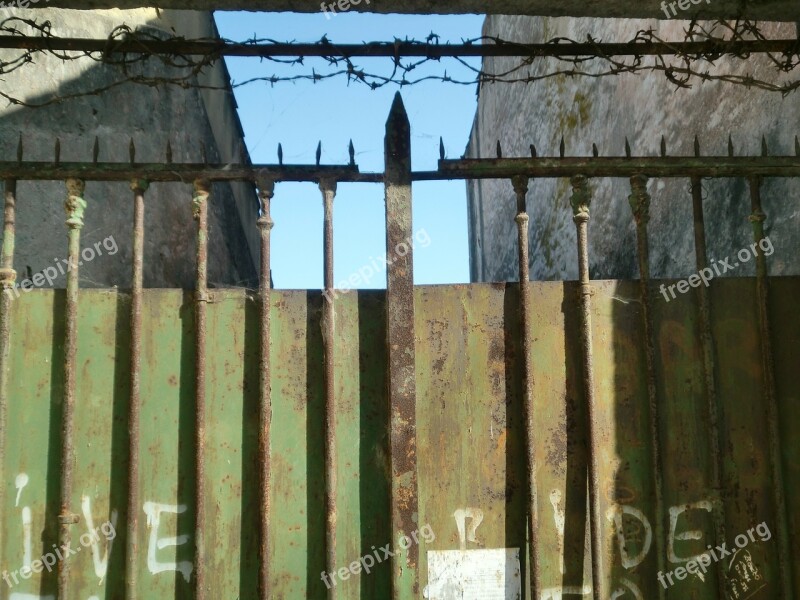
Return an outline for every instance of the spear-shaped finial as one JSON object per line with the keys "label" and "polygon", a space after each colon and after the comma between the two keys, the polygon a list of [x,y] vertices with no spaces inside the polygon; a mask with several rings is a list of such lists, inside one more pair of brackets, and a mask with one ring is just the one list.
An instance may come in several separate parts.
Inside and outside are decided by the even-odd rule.
{"label": "spear-shaped finial", "polygon": [[593,143],[592,146],[592,154],[595,158],[599,156],[599,152],[596,143]]}
{"label": "spear-shaped finial", "polygon": [[699,157],[701,152],[700,147],[699,139],[697,135],[695,135],[694,142],[694,153],[696,157]]}
{"label": "spear-shaped finial", "polygon": [[443,141],[443,139],[440,135],[439,154],[440,160],[444,160],[446,155],[445,154],[445,149]]}
{"label": "spear-shaped finial", "polygon": [[23,143],[22,134],[20,131],[19,135],[17,147],[17,161],[21,163],[22,162],[23,154]]}
{"label": "spear-shaped finial", "polygon": [[352,139],[350,139],[349,144],[348,150],[349,158],[349,162],[350,166],[355,166],[355,150],[354,145]]}
{"label": "spear-shaped finial", "polygon": [[282,145],[280,142],[278,145],[278,152],[277,150],[278,155],[279,165],[283,165],[283,152]]}
{"label": "spear-shaped finial", "polygon": [[534,144],[530,144],[530,149],[531,157],[536,158],[537,156],[537,150]]}
{"label": "spear-shaped finial", "polygon": [[562,159],[565,155],[565,143],[563,135],[562,136],[560,142],[559,150],[559,154]]}
{"label": "spear-shaped finial", "polygon": [[57,137],[55,141],[54,156],[55,160],[54,161],[57,166],[60,162],[60,155],[61,147],[60,138]]}
{"label": "spear-shaped finial", "polygon": [[768,150],[767,143],[765,138],[766,137],[762,135],[761,145],[761,149],[762,155],[764,157],[768,156]]}
{"label": "spear-shaped finial", "polygon": [[502,149],[500,141],[498,140],[496,144],[496,155],[498,159],[501,158],[502,158]]}
{"label": "spear-shaped finial", "polygon": [[626,136],[625,138],[625,142],[624,146],[625,152],[626,157],[629,158],[631,157],[631,149],[628,138]]}
{"label": "spear-shaped finial", "polygon": [[135,163],[135,153],[136,153],[134,141],[132,137],[130,138],[129,147],[129,153],[130,163],[133,164]]}
{"label": "spear-shaped finial", "polygon": [[660,147],[660,153],[661,157],[666,157],[667,153],[667,150],[665,138],[662,134],[661,138]]}
{"label": "spear-shaped finial", "polygon": [[173,157],[171,145],[170,141],[168,139],[166,146],[166,163],[168,164],[172,163]]}
{"label": "spear-shaped finial", "polygon": [[322,147],[321,142],[320,140],[319,142],[316,151],[316,157],[315,155],[316,161],[316,165],[319,166],[321,162]]}
{"label": "spear-shaped finial", "polygon": [[734,154],[734,148],[731,134],[729,134],[728,143],[728,156],[733,158]]}
{"label": "spear-shaped finial", "polygon": [[98,136],[95,136],[94,141],[92,152],[92,160],[94,164],[97,164],[99,157],[99,141]]}

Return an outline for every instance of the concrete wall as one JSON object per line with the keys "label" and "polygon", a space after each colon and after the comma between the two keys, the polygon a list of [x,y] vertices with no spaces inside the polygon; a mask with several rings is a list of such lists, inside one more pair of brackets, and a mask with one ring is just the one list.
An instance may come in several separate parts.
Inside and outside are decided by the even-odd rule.
{"label": "concrete wall", "polygon": [[[174,162],[200,162],[202,144],[206,147],[209,162],[238,161],[243,136],[230,90],[214,91],[124,84],[96,96],[80,97],[40,108],[4,107],[0,112],[0,149],[6,157],[15,157],[18,136],[22,133],[25,160],[52,160],[55,137],[61,138],[61,160],[90,161],[95,135],[99,140],[101,161],[129,161],[129,139],[135,141],[137,162],[164,162],[167,142],[171,143]],[[192,183],[182,184],[152,184],[146,196],[145,225],[144,286],[193,288],[195,235],[191,209]],[[244,184],[214,184],[209,211],[209,284],[217,286],[252,286],[256,284],[257,200],[253,186]],[[132,196],[128,183],[87,182],[83,247],[112,236],[117,252],[108,251],[81,266],[81,286],[130,287],[132,242]],[[66,194],[63,182],[18,183],[16,268],[19,280],[67,257],[67,240],[63,204]],[[117,10],[87,12],[57,9],[30,11],[3,9],[0,14],[51,20],[54,35],[104,37],[116,26],[147,27],[154,32],[174,29],[179,35],[208,36],[216,34],[211,14],[191,11]],[[120,71],[86,59],[64,62],[54,57],[39,55],[35,62],[5,76],[5,87],[32,104],[120,81]],[[227,74],[222,63],[201,76],[199,82],[227,86]],[[169,74],[168,68],[151,60],[146,67],[133,66],[134,71],[158,77]],[[5,61],[17,51],[4,50],[0,54]],[[60,276],[53,285],[64,288],[66,279]]]}
{"label": "concrete wall", "polygon": [[[796,93],[786,97],[730,84],[693,81],[692,89],[679,89],[657,73],[590,78],[556,78],[532,84],[486,84],[481,87],[478,108],[467,153],[470,157],[494,157],[497,139],[502,141],[504,156],[530,156],[529,145],[535,143],[540,156],[558,156],[559,139],[564,135],[567,156],[590,156],[593,141],[603,156],[623,156],[626,135],[635,155],[658,156],[662,134],[672,155],[692,155],[694,135],[699,135],[703,154],[726,155],[729,132],[737,154],[761,154],[761,136],[765,134],[771,154],[794,154],[794,136],[799,133],[800,104]],[[485,181],[468,184],[471,264],[473,281],[517,280],[517,268],[514,195],[510,181]],[[567,179],[532,181],[529,192],[531,278],[536,279],[577,279],[576,235],[569,200],[571,190]],[[590,181],[594,192],[590,226],[591,275],[595,278],[637,278],[634,224],[627,198],[631,190],[627,179],[599,179]],[[651,268],[653,277],[684,277],[695,271],[690,183],[684,179],[652,179],[647,186],[651,196]],[[589,33],[603,41],[628,40],[639,30],[654,27],[663,39],[682,39],[685,22],[660,22],[565,19],[503,16],[486,18],[485,33],[522,42],[542,42],[558,36],[584,40]],[[715,258],[729,257],[752,243],[749,194],[745,180],[705,180],[705,209],[709,256]],[[799,180],[770,179],[762,187],[767,232],[776,250],[769,259],[771,275],[800,275],[800,193]],[[748,61],[727,59],[718,62],[735,73],[756,72],[760,77],[781,79],[761,56]],[[794,25],[762,24],[767,37],[791,37],[796,35]],[[511,66],[511,59],[488,59],[485,66],[495,73]],[[727,275],[744,276],[754,273],[752,260]],[[531,71],[541,74],[555,65],[536,62]]]}

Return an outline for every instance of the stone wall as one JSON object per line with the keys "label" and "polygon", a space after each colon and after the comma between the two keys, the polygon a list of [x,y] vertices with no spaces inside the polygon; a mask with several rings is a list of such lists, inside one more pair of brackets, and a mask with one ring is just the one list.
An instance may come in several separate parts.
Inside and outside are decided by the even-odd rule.
{"label": "stone wall", "polygon": [[[592,143],[596,143],[602,156],[623,156],[626,136],[635,155],[658,156],[662,134],[670,155],[693,155],[694,136],[698,136],[703,154],[727,156],[729,133],[737,154],[760,155],[763,134],[771,154],[794,154],[794,137],[798,132],[800,109],[797,92],[782,99],[781,94],[721,83],[693,81],[691,89],[679,89],[659,73],[569,79],[562,76],[532,84],[487,84],[480,87],[478,109],[466,155],[473,157],[494,157],[499,138],[505,157],[530,156],[529,144],[535,144],[540,156],[558,156],[559,140],[564,136],[567,156],[591,156]],[[484,181],[468,184],[470,235],[471,273],[473,281],[517,280],[517,268],[514,195],[510,181]],[[577,279],[576,235],[569,203],[570,187],[567,179],[532,181],[527,198],[530,223],[532,279]],[[591,179],[594,196],[590,225],[591,277],[596,278],[637,278],[634,225],[627,198],[631,189],[627,179]],[[652,198],[650,230],[652,277],[687,277],[695,270],[691,196],[687,179],[651,179],[647,186]],[[654,27],[663,39],[682,39],[685,22],[669,22],[498,16],[487,18],[484,33],[522,42],[541,42],[560,36],[585,40],[587,33],[605,41],[629,40],[638,30]],[[752,244],[749,191],[745,179],[704,180],[705,212],[709,257],[723,259]],[[769,260],[771,275],[800,275],[800,182],[795,179],[767,179],[762,188],[767,233],[775,249]],[[718,63],[735,73],[751,73],[781,81],[768,62],[762,57],[749,60],[727,59]],[[761,24],[768,37],[790,38],[796,35],[795,25]],[[487,59],[486,68],[496,72],[511,66],[511,59]],[[739,277],[755,273],[752,261],[727,274]],[[531,71],[540,73],[554,65],[536,62]]]}
{"label": "stone wall", "polygon": [[[125,84],[95,96],[80,97],[38,108],[4,106],[0,112],[0,149],[5,157],[15,157],[18,138],[22,133],[25,160],[53,161],[55,137],[60,139],[61,161],[91,161],[95,135],[99,139],[100,161],[128,162],[130,139],[136,144],[136,162],[164,162],[167,142],[172,146],[174,162],[201,162],[201,146],[205,146],[209,162],[239,161],[243,135],[230,90],[213,91]],[[149,287],[194,287],[195,224],[191,211],[192,184],[152,184],[145,198],[144,286]],[[214,184],[209,209],[209,284],[215,286],[252,286],[257,283],[256,256],[258,239],[256,230],[257,198],[252,184]],[[87,247],[112,236],[117,252],[106,252],[81,266],[82,287],[130,287],[132,243],[132,195],[128,183],[87,182],[86,188],[87,207],[81,245]],[[59,182],[19,182],[15,265],[21,279],[67,257],[67,240],[64,211],[65,185]],[[56,9],[29,11],[2,9],[2,17],[19,16],[51,21],[54,34],[70,37],[105,37],[117,25],[148,28],[153,32],[174,30],[186,36],[215,35],[212,14],[192,11],[118,10],[88,12]],[[37,55],[36,62],[4,76],[4,87],[30,103],[38,103],[119,81],[120,71],[86,59],[65,62],[51,56]],[[201,83],[229,84],[222,63],[202,75]],[[169,69],[152,61],[145,69],[149,75],[169,75]],[[5,61],[17,51],[3,50],[0,54]],[[63,275],[54,282],[54,287],[65,287]]]}

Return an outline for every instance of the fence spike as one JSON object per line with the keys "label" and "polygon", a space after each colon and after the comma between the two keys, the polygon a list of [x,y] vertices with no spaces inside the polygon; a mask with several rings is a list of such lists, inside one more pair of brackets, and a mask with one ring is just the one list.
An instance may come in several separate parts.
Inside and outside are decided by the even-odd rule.
{"label": "fence spike", "polygon": [[559,152],[560,156],[562,159],[565,155],[565,143],[563,135],[562,136],[560,141]]}
{"label": "fence spike", "polygon": [[800,156],[800,141],[798,141],[798,137],[796,135],[794,139],[795,141],[795,150],[796,156]]}
{"label": "fence spike", "polygon": [[99,157],[99,141],[98,136],[95,136],[94,141],[92,152],[92,159],[94,164],[97,164]]}
{"label": "fence spike", "polygon": [[348,150],[349,156],[349,162],[350,166],[355,166],[355,150],[354,145],[352,139],[350,139],[349,144]]}
{"label": "fence spike", "polygon": [[595,158],[599,156],[599,152],[596,144],[594,142],[592,145],[592,153]]}
{"label": "fence spike", "polygon": [[734,155],[734,148],[732,140],[732,137],[729,133],[728,144],[728,153],[729,157],[733,157]]}
{"label": "fence spike", "polygon": [[446,155],[445,154],[445,149],[443,141],[443,139],[440,135],[439,154],[440,160],[444,160]]}
{"label": "fence spike", "polygon": [[277,150],[278,155],[279,165],[283,165],[283,152],[282,145],[280,142],[278,145],[278,152]]}
{"label": "fence spike", "polygon": [[762,155],[764,157],[768,156],[768,150],[767,143],[765,138],[766,137],[762,135],[761,145],[761,149]]}
{"label": "fence spike", "polygon": [[530,144],[530,149],[531,157],[536,158],[537,156],[537,150],[534,144]]}
{"label": "fence spike", "polygon": [[60,162],[60,155],[61,147],[60,138],[57,137],[55,141],[54,156],[55,160],[55,164],[58,165]]}
{"label": "fence spike", "polygon": [[23,154],[23,143],[22,134],[20,131],[19,135],[17,147],[17,158],[18,162],[22,162]]}
{"label": "fence spike", "polygon": [[662,134],[661,138],[660,147],[660,153],[661,157],[666,157],[667,155],[667,148],[665,138]]}
{"label": "fence spike", "polygon": [[625,138],[625,154],[627,158],[631,158],[631,150],[628,138],[627,139],[627,135]]}
{"label": "fence spike", "polygon": [[694,139],[694,155],[696,156],[700,156],[700,141],[697,136],[697,134],[695,134]]}
{"label": "fence spike", "polygon": [[172,163],[173,156],[172,154],[172,150],[170,141],[168,139],[166,147],[166,163],[168,164]]}
{"label": "fence spike", "polygon": [[496,155],[498,159],[501,158],[502,158],[502,149],[500,141],[498,139],[496,146]]}
{"label": "fence spike", "polygon": [[129,144],[129,151],[130,163],[133,164],[135,163],[135,146],[133,138],[131,136]]}
{"label": "fence spike", "polygon": [[316,165],[319,166],[321,162],[322,147],[321,142],[319,140],[318,145],[316,151]]}

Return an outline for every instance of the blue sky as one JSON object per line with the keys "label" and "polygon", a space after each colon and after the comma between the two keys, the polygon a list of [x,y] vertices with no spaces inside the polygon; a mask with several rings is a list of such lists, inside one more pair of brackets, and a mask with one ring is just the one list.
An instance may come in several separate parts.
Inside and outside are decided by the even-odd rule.
{"label": "blue sky", "polygon": [[[347,163],[347,147],[351,137],[356,149],[356,161],[362,171],[383,171],[383,130],[397,85],[374,90],[339,77],[318,83],[307,82],[267,84],[259,82],[236,88],[235,93],[250,155],[255,163],[276,163],[278,142],[282,143],[285,163],[314,163],[318,140],[323,142],[322,163]],[[479,37],[483,16],[417,16],[340,14],[328,19],[321,12],[312,14],[216,12],[216,18],[221,36],[239,41],[257,37],[283,41],[314,42],[326,35],[333,43],[360,43],[364,41],[392,41],[395,37],[423,40],[432,32],[440,35],[440,43]],[[424,230],[431,244],[415,249],[415,284],[469,282],[465,185],[464,181],[418,183],[414,185],[414,233]],[[272,263],[276,289],[317,289],[323,286],[321,193],[314,184],[278,184],[273,202]],[[448,157],[459,157],[464,153],[476,108],[476,87],[428,82],[401,89],[411,123],[413,169],[435,170],[439,152],[439,136],[443,136]],[[335,281],[341,282],[385,252],[383,185],[363,184],[340,184],[334,206]],[[226,58],[233,83],[253,77],[326,70],[327,61],[307,58],[305,66],[290,67],[255,58]],[[450,59],[413,72],[418,76],[427,72],[469,75],[468,71]],[[371,71],[390,72],[391,59],[357,60],[358,65]],[[357,287],[362,288],[385,288],[385,270]]]}

